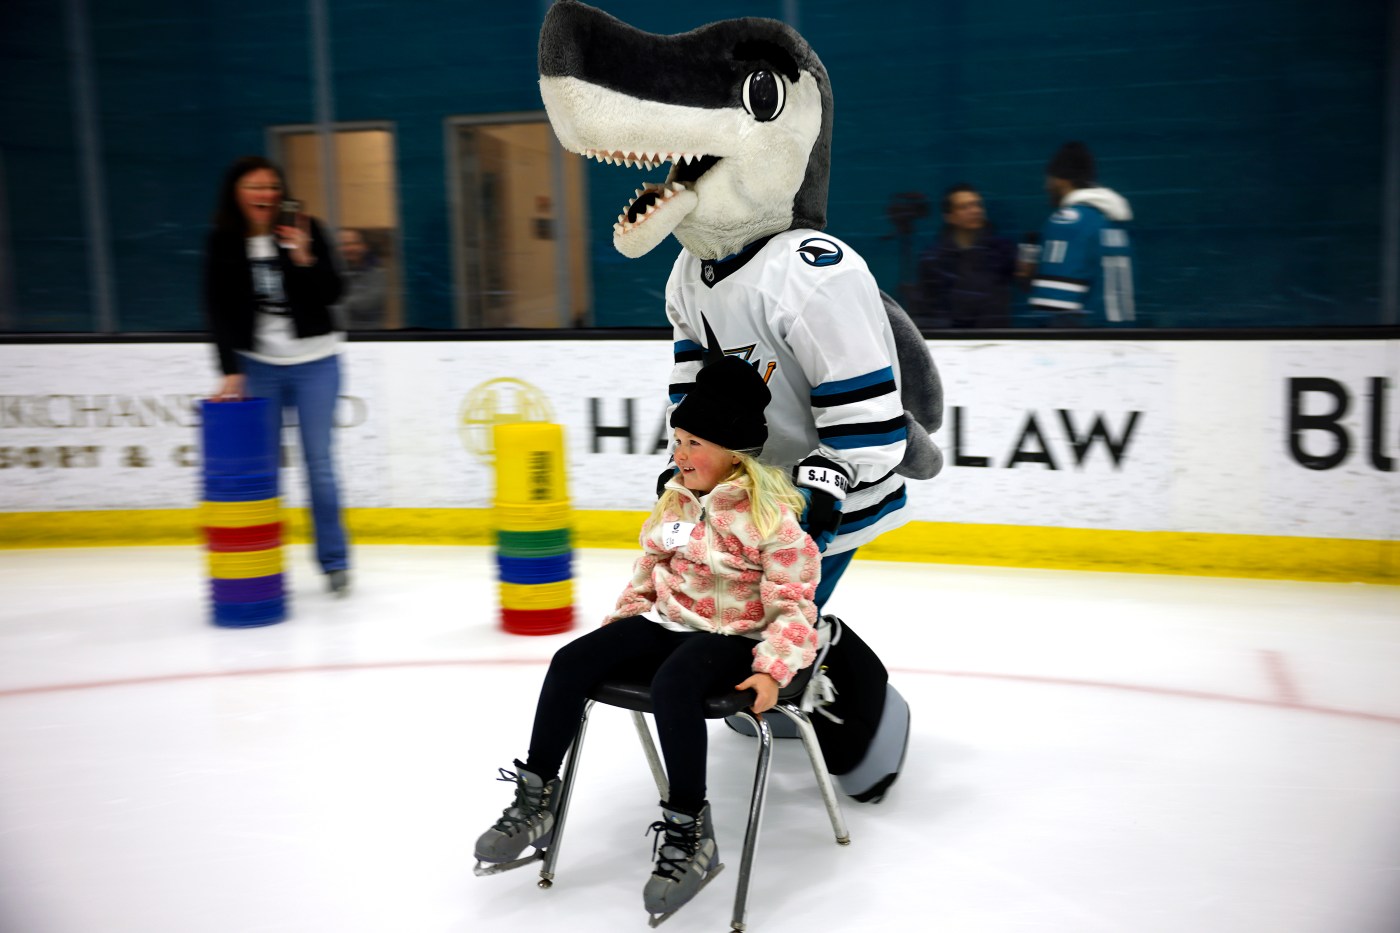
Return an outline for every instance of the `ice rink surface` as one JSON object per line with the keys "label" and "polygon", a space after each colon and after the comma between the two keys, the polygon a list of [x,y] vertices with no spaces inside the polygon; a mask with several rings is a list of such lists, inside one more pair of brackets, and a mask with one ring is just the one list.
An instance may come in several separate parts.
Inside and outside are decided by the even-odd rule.
{"label": "ice rink surface", "polygon": [[[524,753],[538,685],[550,654],[570,636],[508,636],[498,627],[492,550],[466,547],[368,546],[357,548],[353,596],[333,601],[302,547],[289,548],[293,617],[269,628],[229,630],[207,624],[205,556],[197,547],[0,551],[0,931],[7,933],[554,933],[646,930],[640,892],[649,870],[656,795],[627,713],[596,709],[553,889],[538,890],[532,869],[474,878],[472,844],[511,798],[495,771]],[[752,933],[1395,933],[1400,930],[1400,587],[883,563],[856,560],[829,606],[879,652],[912,708],[913,734],[904,775],[881,805],[844,800],[853,845],[835,846],[800,744],[779,742],[749,906]],[[713,723],[709,788],[726,872],[661,929],[675,933],[728,930],[755,745]],[[632,553],[600,550],[576,554],[578,630],[595,625],[627,580]]]}

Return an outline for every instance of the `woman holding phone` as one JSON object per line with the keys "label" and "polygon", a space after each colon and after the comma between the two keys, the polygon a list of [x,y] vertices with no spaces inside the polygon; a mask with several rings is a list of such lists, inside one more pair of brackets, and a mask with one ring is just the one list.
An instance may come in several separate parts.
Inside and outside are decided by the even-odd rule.
{"label": "woman holding phone", "polygon": [[223,378],[214,400],[268,399],[280,434],[282,410],[295,407],[308,480],[317,559],[334,595],[348,593],[348,544],[343,524],[332,443],[333,416],[341,385],[339,350],[343,337],[330,311],[342,287],[320,224],[290,199],[282,169],[268,159],[248,155],[235,161],[225,173],[205,249],[204,302]]}

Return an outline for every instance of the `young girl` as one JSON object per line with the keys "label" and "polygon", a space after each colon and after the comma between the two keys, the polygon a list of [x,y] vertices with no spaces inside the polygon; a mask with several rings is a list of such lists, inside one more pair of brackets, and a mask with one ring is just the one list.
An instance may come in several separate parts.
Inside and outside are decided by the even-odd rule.
{"label": "young girl", "polygon": [[820,552],[796,520],[804,501],[783,473],[754,459],[768,436],[763,413],[771,394],[752,365],[728,355],[699,371],[694,387],[673,412],[675,474],[643,527],[634,575],[601,627],[571,642],[554,655],[540,693],[527,759],[500,779],[517,784],[514,802],[475,845],[480,863],[512,862],[529,846],[543,848],[551,844],[559,770],[594,684],[625,668],[650,674],[655,719],[671,793],[653,830],[658,835],[655,868],[644,889],[645,908],[654,915],[672,912],[691,899],[719,863],[706,792],[707,728],[702,709],[704,697],[724,688],[755,691],[754,713],[770,709],[795,672],[811,664],[817,647],[815,592],[820,570]]}

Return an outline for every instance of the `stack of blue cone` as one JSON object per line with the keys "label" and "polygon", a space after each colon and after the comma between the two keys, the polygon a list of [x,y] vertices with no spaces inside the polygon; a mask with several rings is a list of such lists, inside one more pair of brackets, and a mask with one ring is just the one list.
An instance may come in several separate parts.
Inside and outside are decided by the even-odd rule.
{"label": "stack of blue cone", "polygon": [[278,496],[279,438],[272,411],[266,399],[248,399],[236,402],[202,402],[202,451],[203,473],[201,524],[207,544],[211,584],[211,613],[213,624],[224,627],[253,627],[281,622],[288,616],[283,575],[281,510]]}

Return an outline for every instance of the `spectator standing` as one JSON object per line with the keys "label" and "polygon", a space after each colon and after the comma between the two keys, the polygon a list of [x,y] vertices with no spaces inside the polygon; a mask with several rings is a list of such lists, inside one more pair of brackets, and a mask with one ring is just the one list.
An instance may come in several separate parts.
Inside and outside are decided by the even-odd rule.
{"label": "spectator standing", "polygon": [[331,308],[342,290],[328,242],[318,221],[294,210],[281,169],[265,158],[249,155],[234,162],[225,173],[205,251],[204,287],[205,307],[223,377],[214,399],[268,398],[279,435],[284,408],[295,408],[309,487],[317,559],[334,595],[348,593],[348,550],[333,456],[333,417],[341,386],[340,345],[343,337],[335,326]]}
{"label": "spectator standing", "polygon": [[924,252],[919,261],[920,292],[918,306],[912,316],[921,327],[990,328],[1010,326],[1010,309],[1017,248],[1011,240],[995,234],[988,222],[982,197],[971,184],[960,183],[947,188],[942,197],[943,227],[935,243]]}
{"label": "spectator standing", "polygon": [[362,231],[352,228],[342,228],[337,235],[341,261],[341,276],[344,288],[341,300],[337,308],[347,329],[380,329],[384,327],[387,288],[385,272],[377,257],[368,244]]}
{"label": "spectator standing", "polygon": [[1055,209],[1043,227],[1040,263],[1031,272],[1031,307],[1049,313],[1051,327],[1076,327],[1088,325],[1129,326],[1136,322],[1131,247],[1125,224],[1133,218],[1128,201],[1115,191],[1097,184],[1094,158],[1083,142],[1067,142],[1055,153],[1047,166],[1045,188]]}

